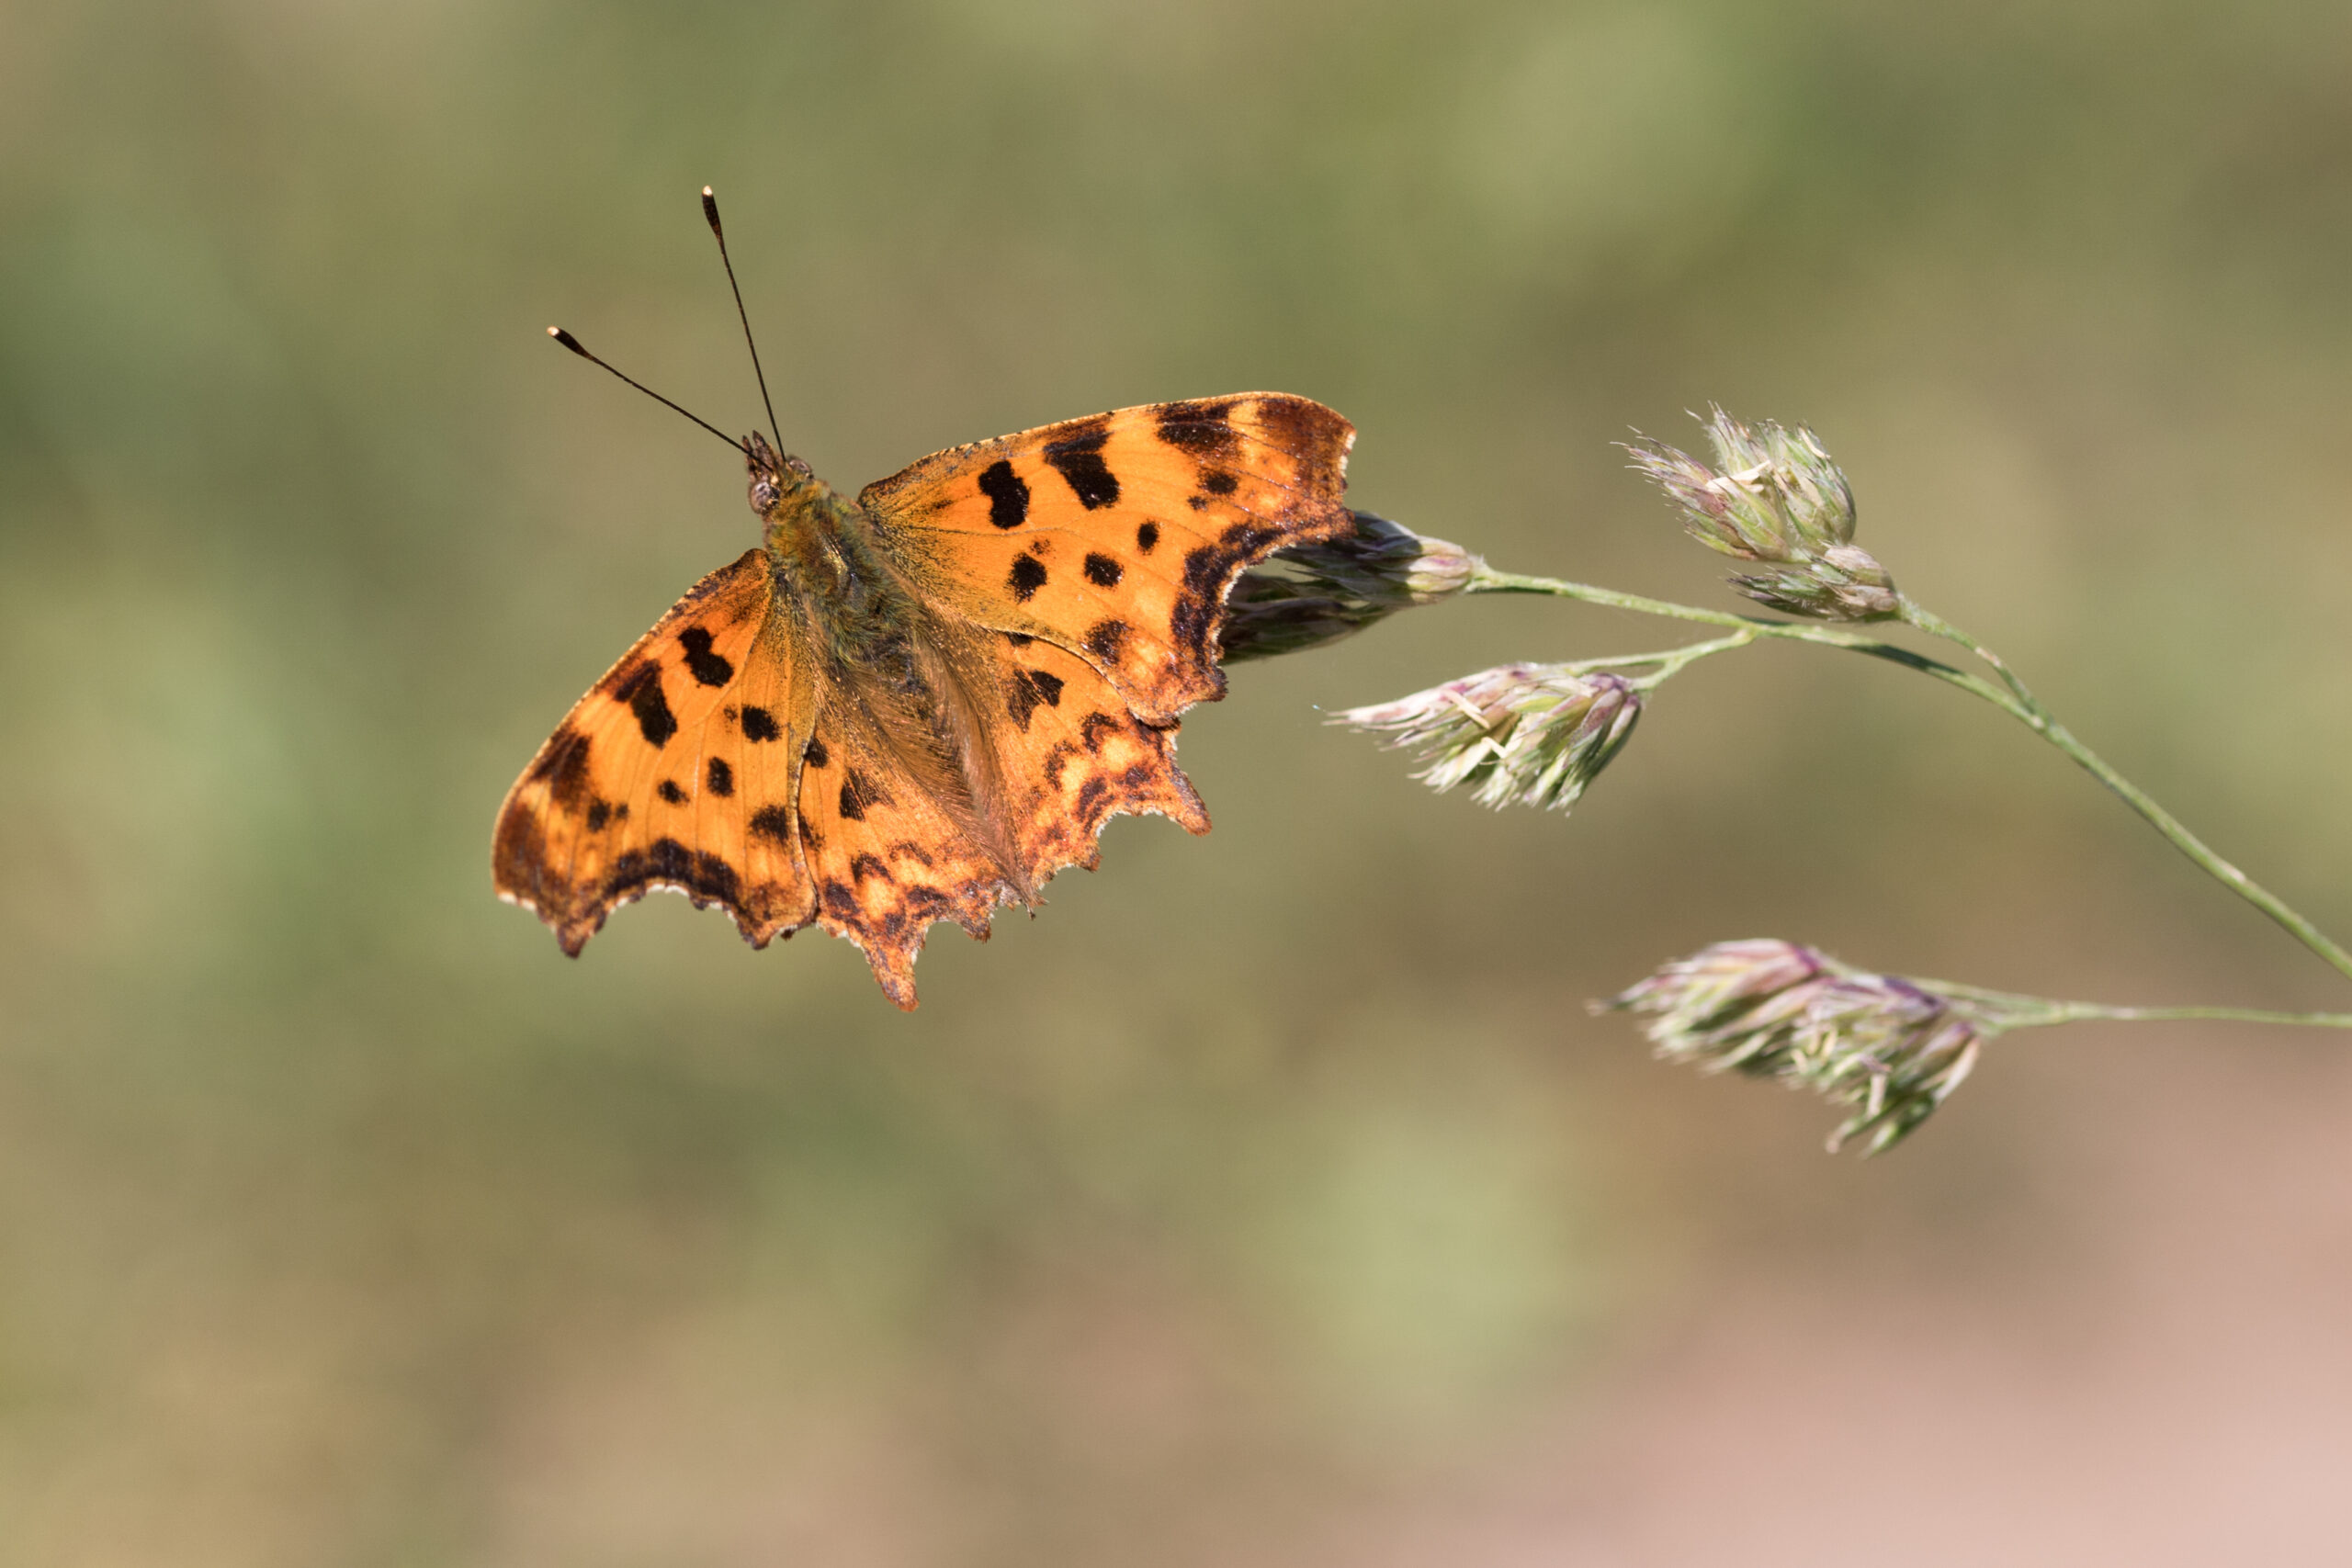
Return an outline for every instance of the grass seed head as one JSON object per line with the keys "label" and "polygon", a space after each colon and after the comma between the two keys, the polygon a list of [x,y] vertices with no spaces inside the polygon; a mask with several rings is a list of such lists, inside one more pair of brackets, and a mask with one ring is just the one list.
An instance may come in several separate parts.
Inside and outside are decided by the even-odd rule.
{"label": "grass seed head", "polygon": [[1581,674],[1561,665],[1511,664],[1489,670],[1388,703],[1334,714],[1331,722],[1385,736],[1391,747],[1411,751],[1428,764],[1415,775],[1441,793],[1466,784],[1479,803],[1495,807],[1519,804],[1566,811],[1624,745],[1640,716],[1641,696],[1634,684],[1615,673]]}
{"label": "grass seed head", "polygon": [[1693,1063],[1709,1073],[1733,1070],[1816,1092],[1851,1112],[1827,1141],[1832,1152],[1859,1138],[1869,1155],[1894,1145],[1927,1120],[1973,1069],[1984,1042],[2002,1026],[1964,999],[1940,995],[1907,979],[1855,970],[1811,948],[1773,939],[1720,942],[1671,964],[1595,1009],[1646,1014],[1644,1031],[1661,1059]]}
{"label": "grass seed head", "polygon": [[1849,482],[1815,434],[1808,427],[1787,428],[1769,420],[1749,425],[1713,407],[1702,423],[1717,460],[1712,467],[1670,446],[1645,437],[1626,447],[1634,468],[1657,483],[1681,512],[1689,533],[1714,550],[1769,569],[1731,578],[1739,592],[1777,610],[1809,618],[1840,621],[1886,620],[1900,614],[1900,600],[1890,575],[1870,554],[1852,544],[1858,517]]}

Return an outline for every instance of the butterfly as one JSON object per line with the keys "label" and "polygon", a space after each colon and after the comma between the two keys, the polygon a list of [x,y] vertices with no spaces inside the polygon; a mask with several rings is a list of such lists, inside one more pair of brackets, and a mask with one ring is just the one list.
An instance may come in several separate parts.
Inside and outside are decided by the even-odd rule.
{"label": "butterfly", "polygon": [[1301,396],[1256,392],[1112,411],[935,453],[846,499],[756,432],[740,441],[763,543],[700,581],[579,700],[507,794],[493,835],[492,870],[501,897],[536,911],[574,957],[615,908],[662,888],[727,910],[754,948],[813,923],[858,945],[884,992],[903,1010],[916,1006],[913,964],[932,924],[949,919],[982,940],[999,906],[1036,906],[1043,884],[1069,864],[1096,865],[1098,833],[1113,815],[1155,813],[1204,834],[1209,817],[1173,757],[1181,713],[1225,693],[1217,640],[1227,597],[1240,572],[1283,547],[1339,538],[1355,526],[1340,499],[1353,427],[1334,411]]}

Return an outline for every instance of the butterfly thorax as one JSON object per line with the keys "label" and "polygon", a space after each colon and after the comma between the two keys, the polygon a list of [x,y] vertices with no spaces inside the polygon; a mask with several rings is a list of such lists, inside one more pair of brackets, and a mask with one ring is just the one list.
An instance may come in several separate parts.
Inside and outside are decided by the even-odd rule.
{"label": "butterfly thorax", "polygon": [[781,561],[780,548],[788,551],[795,536],[813,527],[823,531],[838,525],[849,505],[800,458],[778,452],[756,431],[742,439],[749,481],[748,497],[752,512],[763,521],[765,545]]}
{"label": "butterfly thorax", "polygon": [[839,494],[798,458],[778,455],[756,434],[747,438],[751,503],[764,524],[763,541],[779,588],[805,609],[820,647],[836,657],[871,668],[900,661],[888,657],[892,647],[903,643],[914,606],[876,547],[871,523],[854,502]]}
{"label": "butterfly thorax", "polygon": [[984,737],[983,699],[970,688],[968,634],[943,625],[910,588],[874,519],[856,502],[839,494],[797,458],[778,456],[755,435],[747,440],[752,505],[763,519],[763,545],[777,592],[830,716],[833,744],[848,754],[877,760],[901,791],[955,826],[981,863],[990,865],[1007,895],[1030,901],[1035,891],[1012,840],[1012,824],[1001,818],[997,761]]}
{"label": "butterfly thorax", "polygon": [[752,503],[764,522],[763,544],[780,598],[788,606],[797,639],[842,710],[836,722],[861,732],[865,748],[888,753],[897,768],[943,809],[974,827],[970,701],[940,642],[955,639],[923,607],[888,558],[873,519],[855,502],[838,493],[797,458],[776,455],[756,434],[747,439]]}

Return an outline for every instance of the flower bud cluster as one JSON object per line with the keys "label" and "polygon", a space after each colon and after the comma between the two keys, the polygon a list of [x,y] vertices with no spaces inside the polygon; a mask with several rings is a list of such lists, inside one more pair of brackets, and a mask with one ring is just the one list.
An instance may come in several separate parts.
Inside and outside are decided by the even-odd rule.
{"label": "flower bud cluster", "polygon": [[1598,1008],[1652,1015],[1643,1029],[1661,1059],[1691,1062],[1711,1072],[1732,1070],[1815,1091],[1853,1112],[1827,1141],[1833,1153],[1850,1138],[1866,1137],[1865,1154],[1875,1154],[1902,1140],[1928,1118],[1973,1070],[1984,1042],[2005,1022],[1961,998],[1939,994],[1909,980],[1854,970],[1811,948],[1774,939],[1721,942],[1671,964]]}
{"label": "flower bud cluster", "polygon": [[1335,714],[1331,722],[1388,736],[1391,747],[1410,750],[1430,765],[1415,775],[1441,792],[1469,784],[1478,803],[1495,807],[1516,804],[1566,810],[1629,739],[1640,714],[1641,695],[1633,683],[1615,674],[1581,674],[1566,666],[1515,664],[1491,669],[1398,700]]}
{"label": "flower bud cluster", "polygon": [[1751,426],[1714,408],[1704,426],[1718,460],[1713,468],[1671,446],[1645,438],[1627,448],[1636,469],[1653,479],[1682,512],[1691,536],[1725,555],[1766,564],[1770,570],[1730,580],[1745,594],[1781,611],[1812,618],[1842,621],[1886,620],[1900,614],[1900,598],[1885,568],[1852,542],[1857,518],[1850,485],[1814,433],[1803,425],[1792,430],[1767,420]]}
{"label": "flower bud cluster", "polygon": [[1355,532],[1330,542],[1289,547],[1241,574],[1228,598],[1221,632],[1222,663],[1295,652],[1341,638],[1399,610],[1444,599],[1464,591],[1479,563],[1478,558],[1451,542],[1423,536],[1372,513],[1355,513]]}

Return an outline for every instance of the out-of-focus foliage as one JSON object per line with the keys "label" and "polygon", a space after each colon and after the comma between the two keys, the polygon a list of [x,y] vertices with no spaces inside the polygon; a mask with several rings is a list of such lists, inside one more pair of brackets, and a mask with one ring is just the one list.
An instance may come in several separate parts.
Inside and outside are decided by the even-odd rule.
{"label": "out-of-focus foliage", "polygon": [[[1268,386],[1321,398],[1359,423],[1351,500],[1514,568],[1734,604],[1610,443],[1712,401],[1818,429],[1851,474],[1874,553],[1907,589],[2004,649],[2090,739],[2324,923],[2352,927],[2342,451],[2352,422],[2352,14],[2340,6],[1496,4],[297,4],[289,0],[0,0],[0,1563],[110,1564],[1296,1562],[1371,1503],[1504,1461],[1526,1433],[1633,1409],[1666,1325],[1701,1320],[1745,1258],[1787,1256],[1797,1279],[1872,1269],[1896,1236],[1975,1281],[2120,1231],[2130,1199],[2059,1155],[2092,1119],[2121,1147],[2143,1122],[2040,1040],[1911,1145],[1858,1176],[1818,1159],[1806,1108],[1651,1067],[1628,1025],[1582,1007],[1704,941],[1770,928],[1868,964],[2043,993],[2328,1005],[2326,976],[1998,717],[1894,671],[1766,648],[1679,679],[1573,820],[1430,797],[1398,761],[1316,718],[1498,663],[1622,650],[1632,623],[1561,604],[1451,602],[1236,676],[1182,743],[1216,833],[1132,822],[985,949],[939,932],[911,1019],[881,1003],[854,951],[810,939],[755,955],[674,898],[622,912],[577,964],[488,890],[487,831],[501,792],[569,702],[687,584],[754,538],[739,466],[705,435],[548,346],[549,321],[721,425],[750,427],[758,403],[695,192],[718,187],[788,445],[850,488],[937,447],[1113,405]],[[2324,1102],[2329,1057],[2239,1042],[2203,1110]],[[1882,1386],[1842,1426],[1887,1485]],[[2222,1278],[2159,1228],[2150,1278]],[[2269,1344],[2340,1317],[2290,1293]],[[1802,1383],[1797,1336],[1755,1352]],[[1511,1561],[1473,1540],[1416,1561]]]}

